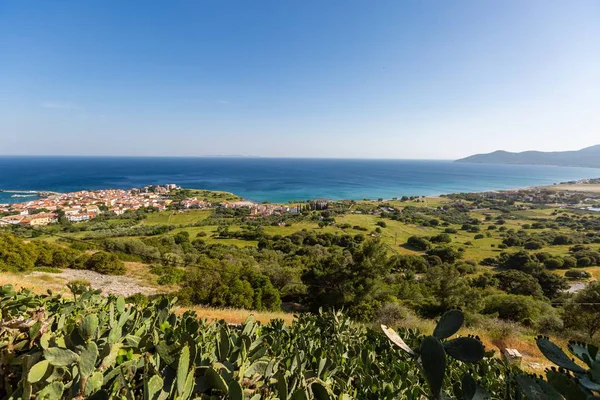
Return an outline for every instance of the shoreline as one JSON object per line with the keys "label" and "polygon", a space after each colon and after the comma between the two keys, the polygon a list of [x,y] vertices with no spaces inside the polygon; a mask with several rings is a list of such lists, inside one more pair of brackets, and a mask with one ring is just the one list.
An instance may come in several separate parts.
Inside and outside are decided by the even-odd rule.
{"label": "shoreline", "polygon": [[[570,191],[584,193],[596,193],[600,194],[600,183],[584,183],[583,181],[596,180],[600,181],[600,178],[589,178],[569,183],[557,183],[546,185],[539,185],[519,187],[503,189],[495,189],[476,191],[458,192],[442,193],[427,195],[421,195],[405,196],[413,199],[426,198],[440,198],[456,194],[465,193],[512,192],[528,190],[540,190],[545,189],[559,191]],[[112,188],[110,189],[82,189],[72,192],[57,192],[45,190],[10,190],[0,189],[0,193],[13,193],[12,198],[30,198],[31,194],[31,200],[19,201],[14,201],[7,203],[0,200],[0,204],[15,204],[19,204],[42,199],[50,196],[83,191],[120,190]],[[247,201],[259,204],[267,202],[274,205],[282,205],[306,202],[306,199],[299,200],[275,201],[267,200],[259,201],[237,195],[235,192],[231,192],[215,189],[191,188],[185,188],[187,190],[229,193],[240,197],[243,201]],[[332,201],[378,201],[378,199],[372,198],[353,199],[351,198],[326,198]],[[395,198],[383,198],[383,202],[397,201],[404,196],[399,196]],[[22,194],[26,195],[17,197],[13,194]]]}
{"label": "shoreline", "polygon": [[[7,175],[0,184],[0,188],[7,190],[37,191],[42,188],[51,191],[68,192],[117,189],[125,190],[146,185],[161,185],[173,180],[184,187],[229,192],[259,203],[265,201],[282,204],[316,198],[360,200],[412,196],[426,196],[433,197],[453,193],[469,193],[500,190],[510,190],[521,187],[550,185],[554,183],[581,179],[600,175],[600,168],[597,173],[593,169],[544,166],[457,163],[443,160],[433,161],[426,160],[266,159],[259,158],[246,161],[239,159],[208,158],[163,160],[158,158],[149,163],[117,158],[101,161],[83,158],[74,161],[47,160],[29,161],[17,160],[0,163],[14,173]],[[15,203],[18,199],[10,199],[9,193],[0,193],[1,203]]]}

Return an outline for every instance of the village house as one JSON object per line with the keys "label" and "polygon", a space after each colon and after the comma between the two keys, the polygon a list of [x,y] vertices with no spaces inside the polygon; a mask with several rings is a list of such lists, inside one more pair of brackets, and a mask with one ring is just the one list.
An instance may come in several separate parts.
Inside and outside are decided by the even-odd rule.
{"label": "village house", "polygon": [[63,211],[66,216],[79,214],[81,211],[81,207],[77,206],[76,207],[66,208],[63,209]]}
{"label": "village house", "polygon": [[118,207],[112,207],[114,208],[110,208],[109,211],[112,212],[117,215],[121,215],[125,213],[126,210],[123,209]]}
{"label": "village house", "polygon": [[88,213],[92,213],[99,214],[100,212],[100,210],[98,206],[94,205],[89,205],[85,206],[85,208]]}
{"label": "village house", "polygon": [[256,204],[250,201],[236,201],[238,202],[225,203],[221,204],[226,208],[251,208],[256,205]]}
{"label": "village house", "polygon": [[81,222],[90,220],[95,218],[97,214],[93,213],[85,212],[87,213],[73,214],[66,215],[67,220],[71,222]]}
{"label": "village house", "polygon": [[41,213],[39,214],[31,215],[20,221],[20,225],[25,226],[44,226],[57,221],[57,217],[55,214],[47,213]]}
{"label": "village house", "polygon": [[201,209],[206,208],[211,206],[211,203],[195,198],[188,198],[183,200],[179,203],[183,208],[190,209],[190,208]]}

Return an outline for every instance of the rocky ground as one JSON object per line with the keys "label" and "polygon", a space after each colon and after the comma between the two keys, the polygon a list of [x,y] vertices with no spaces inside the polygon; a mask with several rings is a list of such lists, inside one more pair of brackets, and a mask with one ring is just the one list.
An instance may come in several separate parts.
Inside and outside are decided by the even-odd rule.
{"label": "rocky ground", "polygon": [[94,289],[101,289],[104,294],[112,294],[126,297],[138,293],[148,295],[157,293],[157,289],[146,285],[135,278],[128,276],[118,276],[104,275],[88,270],[81,270],[65,269],[59,273],[32,272],[28,275],[32,277],[31,283],[33,284],[38,280],[44,281],[44,278],[52,277],[48,285],[52,290],[54,286],[62,284],[63,285],[73,280],[88,280]]}

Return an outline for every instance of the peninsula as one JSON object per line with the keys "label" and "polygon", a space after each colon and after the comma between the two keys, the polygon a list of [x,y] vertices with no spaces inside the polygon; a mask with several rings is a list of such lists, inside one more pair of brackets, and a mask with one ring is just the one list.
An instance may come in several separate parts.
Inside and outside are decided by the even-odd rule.
{"label": "peninsula", "polygon": [[457,160],[455,162],[472,163],[513,164],[546,165],[580,167],[600,168],[600,144],[575,151],[548,152],[532,151],[528,151],[515,153],[501,150],[485,154],[478,154]]}

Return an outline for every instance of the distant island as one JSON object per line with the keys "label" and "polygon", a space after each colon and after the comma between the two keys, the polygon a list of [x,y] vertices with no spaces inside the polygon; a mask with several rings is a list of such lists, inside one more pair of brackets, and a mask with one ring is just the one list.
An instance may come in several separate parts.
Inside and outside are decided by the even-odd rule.
{"label": "distant island", "polygon": [[532,151],[528,151],[516,153],[499,150],[491,153],[473,155],[462,159],[456,160],[456,162],[473,163],[517,164],[542,165],[581,167],[600,168],[600,145],[596,145],[576,151],[548,152]]}

